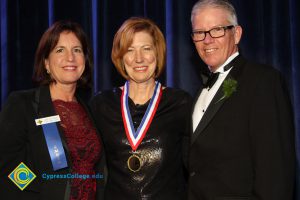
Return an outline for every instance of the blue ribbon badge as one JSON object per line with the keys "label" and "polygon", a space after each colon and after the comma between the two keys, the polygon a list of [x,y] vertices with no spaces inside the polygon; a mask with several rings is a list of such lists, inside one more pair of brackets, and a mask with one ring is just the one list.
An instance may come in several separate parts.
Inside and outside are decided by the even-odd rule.
{"label": "blue ribbon badge", "polygon": [[59,115],[54,115],[56,116],[52,116],[44,118],[36,119],[35,121],[37,126],[42,126],[44,135],[46,140],[48,151],[49,152],[53,168],[54,171],[67,167],[68,167],[66,156],[64,150],[60,136],[58,130],[56,123],[60,121],[60,119]]}

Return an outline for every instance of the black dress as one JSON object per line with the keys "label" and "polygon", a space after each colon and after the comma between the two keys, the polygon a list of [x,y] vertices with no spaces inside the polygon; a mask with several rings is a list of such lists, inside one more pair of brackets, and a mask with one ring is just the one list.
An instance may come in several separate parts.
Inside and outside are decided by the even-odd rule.
{"label": "black dress", "polygon": [[[132,154],[132,150],[130,144],[127,139],[123,124],[121,112],[121,105],[120,101],[122,90],[116,87],[114,90],[101,93],[96,96],[92,99],[91,106],[92,112],[95,118],[96,124],[101,132],[107,156],[108,179],[105,191],[105,199],[124,199],[136,200],[134,199],[152,200],[185,199],[186,195],[186,179],[184,175],[183,155],[185,154],[183,150],[184,141],[188,141],[189,109],[191,100],[189,95],[185,91],[169,88],[164,88],[161,100],[152,122],[143,140],[136,151],[142,161],[140,170],[136,172],[130,171],[127,165],[127,160]],[[141,120],[147,108],[149,102],[143,105],[135,105],[129,97],[129,107],[131,115],[135,128],[139,126]]]}

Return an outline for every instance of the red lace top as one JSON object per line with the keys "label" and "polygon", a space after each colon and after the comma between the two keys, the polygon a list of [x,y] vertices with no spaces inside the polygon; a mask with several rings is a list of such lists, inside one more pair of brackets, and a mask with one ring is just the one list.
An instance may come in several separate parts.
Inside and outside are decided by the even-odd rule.
{"label": "red lace top", "polygon": [[[85,110],[79,103],[75,102],[67,102],[60,100],[54,100],[53,104],[57,114],[59,115],[61,120],[60,124],[63,128],[64,134],[69,151],[69,156],[72,163],[71,172],[73,175],[77,174],[83,177],[82,175],[89,175],[90,177],[95,173],[94,169],[95,163],[99,160],[100,156],[101,148],[99,138],[94,127]],[[94,200],[96,195],[96,178],[73,178],[71,181],[71,189],[70,200]]]}

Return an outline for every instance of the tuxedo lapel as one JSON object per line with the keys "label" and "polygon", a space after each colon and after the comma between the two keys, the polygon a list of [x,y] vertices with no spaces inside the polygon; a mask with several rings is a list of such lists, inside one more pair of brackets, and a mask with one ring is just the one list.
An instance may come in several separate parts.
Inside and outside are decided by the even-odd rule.
{"label": "tuxedo lapel", "polygon": [[[192,145],[195,140],[201,134],[206,127],[213,118],[217,112],[222,106],[227,99],[222,99],[224,94],[223,91],[223,84],[222,84],[213,98],[205,113],[202,118],[197,127],[194,133],[192,133],[191,142]],[[230,79],[239,80],[239,75],[241,72],[241,68],[244,64],[246,61],[243,57],[239,55],[233,61],[228,64],[233,66],[231,67],[234,67],[227,76],[224,81]],[[194,103],[194,106],[195,106],[197,99],[196,99]],[[198,98],[200,94],[196,97]],[[194,111],[194,107],[193,108]]]}
{"label": "tuxedo lapel", "polygon": [[197,137],[203,130],[208,124],[216,113],[218,111],[225,101],[225,99],[219,101],[222,97],[223,96],[222,85],[221,86],[218,90],[216,94],[210,104],[202,118],[197,127],[195,131],[192,135],[192,139],[191,143],[193,143]]}

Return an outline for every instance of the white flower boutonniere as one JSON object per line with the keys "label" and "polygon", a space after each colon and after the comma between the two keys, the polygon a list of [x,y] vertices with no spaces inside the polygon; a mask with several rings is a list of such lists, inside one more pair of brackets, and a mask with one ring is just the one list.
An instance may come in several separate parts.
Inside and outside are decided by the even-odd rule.
{"label": "white flower boutonniere", "polygon": [[238,83],[237,82],[236,80],[230,78],[225,80],[224,81],[222,85],[222,90],[224,95],[220,98],[218,102],[224,99],[226,99],[230,97],[235,91],[236,93]]}

